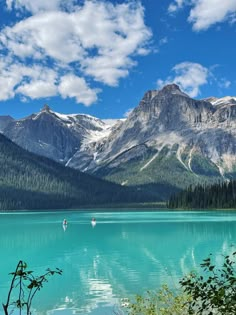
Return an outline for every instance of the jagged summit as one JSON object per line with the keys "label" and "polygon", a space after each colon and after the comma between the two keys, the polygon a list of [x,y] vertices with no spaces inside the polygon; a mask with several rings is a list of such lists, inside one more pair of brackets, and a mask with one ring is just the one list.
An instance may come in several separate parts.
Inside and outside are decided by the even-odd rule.
{"label": "jagged summit", "polygon": [[41,112],[47,112],[51,111],[51,109],[48,104],[45,104],[41,110]]}
{"label": "jagged summit", "polygon": [[163,87],[159,90],[148,90],[144,95],[141,101],[140,100],[140,104],[148,103],[149,102],[157,96],[159,96],[158,95],[163,97],[175,95],[181,95],[185,97],[190,97],[185,93],[183,92],[177,84],[173,83],[172,84],[168,84]]}
{"label": "jagged summit", "polygon": [[166,92],[170,92],[181,91],[178,85],[174,83],[170,84],[168,84],[164,86],[161,90],[161,91]]}
{"label": "jagged summit", "polygon": [[171,95],[176,94],[174,95],[179,95],[190,98],[189,97],[186,93],[183,92],[177,84],[173,83],[172,84],[168,84],[163,87],[159,92],[161,94],[167,95]]}

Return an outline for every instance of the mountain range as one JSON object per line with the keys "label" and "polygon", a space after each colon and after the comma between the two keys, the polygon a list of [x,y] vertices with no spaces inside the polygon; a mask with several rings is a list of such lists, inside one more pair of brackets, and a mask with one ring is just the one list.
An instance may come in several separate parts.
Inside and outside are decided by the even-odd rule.
{"label": "mountain range", "polygon": [[68,167],[126,186],[133,186],[140,191],[147,192],[155,199],[166,200],[170,194],[191,184],[208,183],[236,178],[236,97],[211,98],[196,100],[190,97],[174,84],[170,84],[159,90],[147,91],[138,105],[129,115],[126,119],[112,120],[102,120],[85,114],[62,114],[54,112],[46,104],[40,112],[24,118],[16,120],[8,116],[0,116],[0,132],[23,148],[29,151],[52,159]]}

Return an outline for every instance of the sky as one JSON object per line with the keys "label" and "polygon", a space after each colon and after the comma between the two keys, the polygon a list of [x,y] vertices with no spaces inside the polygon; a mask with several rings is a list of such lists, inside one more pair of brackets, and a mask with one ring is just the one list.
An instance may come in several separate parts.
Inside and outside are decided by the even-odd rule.
{"label": "sky", "polygon": [[197,99],[207,98],[211,96],[222,97],[227,95],[236,96],[236,0],[145,0],[139,1],[117,0],[0,0],[0,115],[10,115],[15,118],[22,118],[38,111],[47,103],[54,111],[62,113],[85,113],[101,118],[125,118],[131,110],[136,107],[147,90],[161,89],[166,84],[175,83],[190,96]]}

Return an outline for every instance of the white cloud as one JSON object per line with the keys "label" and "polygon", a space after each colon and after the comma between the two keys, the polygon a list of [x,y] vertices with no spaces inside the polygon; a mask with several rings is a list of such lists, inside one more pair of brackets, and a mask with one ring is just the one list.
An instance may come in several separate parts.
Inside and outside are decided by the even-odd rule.
{"label": "white cloud", "polygon": [[13,98],[18,94],[24,99],[30,98],[35,99],[55,96],[60,95],[64,98],[69,97],[75,97],[77,102],[88,106],[97,101],[97,97],[98,89],[92,89],[88,86],[83,78],[79,78],[72,74],[68,74],[61,77],[58,72],[42,65],[26,66],[19,63],[9,64],[5,64],[2,57],[0,60],[0,70],[1,74],[0,81],[0,100],[5,100]]}
{"label": "white cloud", "polygon": [[28,83],[23,83],[21,86],[16,89],[16,92],[24,95],[31,98],[32,99],[36,99],[44,97],[48,97],[55,96],[57,93],[57,87],[52,82],[38,81],[40,80],[36,81],[33,81],[27,84]]}
{"label": "white cloud", "polygon": [[[118,85],[120,79],[128,76],[130,68],[136,65],[135,56],[140,55],[146,55],[149,51],[147,43],[151,37],[151,32],[144,23],[144,10],[139,2],[126,2],[122,4],[114,4],[108,1],[86,0],[82,6],[74,6],[72,11],[55,11],[64,6],[66,1],[58,0],[43,1],[27,0],[12,1],[7,0],[8,8],[24,8],[36,14],[22,20],[13,26],[4,28],[0,34],[0,52],[3,56],[7,50],[8,55],[18,60],[22,67],[30,62],[33,66],[40,63],[43,67],[52,68],[57,72],[57,79],[70,74],[83,78],[89,77],[95,81],[112,86]],[[18,80],[19,87],[14,91],[24,93],[29,97],[39,96],[40,92],[35,93],[37,84],[50,95],[53,91],[54,81],[45,83],[31,79],[30,82],[23,82],[22,78]],[[76,99],[84,99],[87,106],[90,101],[76,95]],[[64,95],[72,95],[63,90]],[[14,94],[5,92],[5,96]],[[49,5],[51,10],[46,10]],[[91,99],[97,99],[94,95]],[[15,85],[10,82],[9,86]]]}
{"label": "white cloud", "polygon": [[201,65],[197,63],[185,62],[173,66],[175,67],[171,70],[174,72],[174,75],[170,76],[165,80],[159,79],[157,80],[157,84],[158,88],[170,83],[175,83],[179,85],[181,89],[185,92],[191,97],[195,97],[199,95],[200,93],[200,87],[208,82],[207,80],[210,74],[209,70]]}
{"label": "white cloud", "polygon": [[7,9],[10,10],[14,9],[21,10],[26,10],[34,14],[41,11],[52,11],[59,10],[62,8],[70,8],[74,5],[72,4],[76,1],[70,0],[6,0]]}
{"label": "white cloud", "polygon": [[118,56],[112,56],[105,55],[107,56],[101,56],[86,58],[83,62],[84,68],[84,72],[88,75],[92,76],[95,80],[111,86],[116,86],[120,78],[123,78],[127,76],[129,72],[127,68],[123,67],[122,67],[125,62],[126,67],[132,65],[132,61],[128,58],[128,60],[124,60]]}
{"label": "white cloud", "polygon": [[14,91],[14,87],[17,83],[17,79],[15,77],[7,76],[1,76],[0,79],[0,101],[4,101],[14,97],[15,95]]}
{"label": "white cloud", "polygon": [[59,92],[63,98],[71,97],[72,98],[76,98],[77,103],[82,103],[87,106],[88,106],[97,101],[97,96],[98,90],[93,90],[89,88],[84,79],[71,74],[62,77],[58,89]]}
{"label": "white cloud", "polygon": [[210,26],[225,20],[231,20],[231,14],[236,12],[236,0],[197,0],[195,6],[191,10],[188,18],[189,22],[193,23],[193,29],[197,31],[202,30],[208,29]]}
{"label": "white cloud", "polygon": [[184,6],[184,5],[186,1],[187,0],[176,0],[170,4],[168,8],[168,12],[170,13],[174,13],[175,12]]}
{"label": "white cloud", "polygon": [[23,20],[12,27],[6,27],[0,35],[0,42],[14,55],[23,59],[30,57],[36,59],[41,59],[48,56],[61,62],[68,63],[79,60],[85,52],[81,45],[79,36],[76,41],[76,35],[74,32],[74,24],[71,20],[71,15],[64,12],[50,12],[48,13],[42,13],[24,20]]}
{"label": "white cloud", "polygon": [[168,8],[168,12],[171,13],[175,12],[185,6],[192,6],[189,14],[188,21],[193,24],[193,30],[198,31],[205,30],[217,23],[227,21],[231,23],[235,23],[236,5],[236,0],[192,0],[174,0]]}
{"label": "white cloud", "polygon": [[9,59],[7,63],[4,58],[0,58],[0,70],[1,74],[0,81],[0,100],[6,100],[12,98],[17,94],[21,94],[25,96],[29,97],[33,99],[43,97],[53,96],[57,94],[55,83],[57,74],[52,70],[46,67],[38,65],[32,66],[25,66],[19,63],[11,63]]}
{"label": "white cloud", "polygon": [[[119,78],[122,78],[128,75],[130,68],[136,64],[131,57],[135,54],[145,55],[149,51],[145,48],[145,44],[151,35],[150,30],[144,25],[143,16],[143,8],[139,4],[134,7],[130,4],[126,3],[115,7],[110,4],[105,7],[103,2],[97,6],[96,11],[94,8],[93,2],[88,2],[83,11],[79,14],[84,23],[83,28],[84,31],[80,34],[82,39],[83,45],[85,47],[91,48],[96,47],[98,51],[97,55],[84,58],[82,65],[86,74],[94,77],[96,80],[112,86],[117,85]],[[91,20],[97,23],[90,23]],[[93,37],[89,35],[93,33]]]}
{"label": "white cloud", "polygon": [[221,80],[216,80],[218,84],[219,87],[222,88],[226,89],[230,87],[231,86],[231,82],[228,80],[224,78],[219,79]]}

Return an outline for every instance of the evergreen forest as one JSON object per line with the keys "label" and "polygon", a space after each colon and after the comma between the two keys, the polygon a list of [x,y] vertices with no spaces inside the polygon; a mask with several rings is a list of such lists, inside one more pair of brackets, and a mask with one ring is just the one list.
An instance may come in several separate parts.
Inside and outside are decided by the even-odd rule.
{"label": "evergreen forest", "polygon": [[64,166],[47,158],[36,155],[21,148],[0,133],[0,210],[48,209],[54,209],[77,208],[84,205],[111,204],[124,202],[145,201],[147,198],[134,188],[127,188],[89,175]]}
{"label": "evergreen forest", "polygon": [[168,203],[168,207],[174,209],[182,208],[183,209],[206,209],[210,208],[215,209],[232,209],[236,208],[236,180],[229,180],[231,181],[220,182],[215,184],[209,185],[198,185],[194,187],[190,186],[184,190],[171,196]]}

